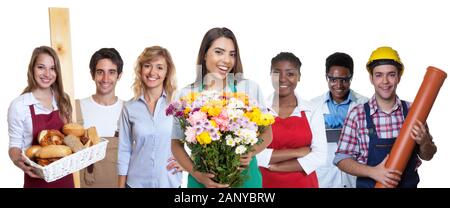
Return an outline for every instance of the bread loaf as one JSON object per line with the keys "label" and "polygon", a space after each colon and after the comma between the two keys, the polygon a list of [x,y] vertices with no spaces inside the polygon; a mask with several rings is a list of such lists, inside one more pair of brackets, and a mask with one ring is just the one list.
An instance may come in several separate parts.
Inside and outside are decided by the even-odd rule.
{"label": "bread loaf", "polygon": [[64,141],[65,145],[69,146],[73,152],[77,152],[80,151],[85,148],[78,137],[71,135],[67,135],[69,136],[64,137]]}
{"label": "bread loaf", "polygon": [[69,123],[64,125],[63,130],[62,130],[65,135],[73,135],[79,137],[83,136],[85,131],[84,127],[79,124],[75,123]]}
{"label": "bread loaf", "polygon": [[50,158],[59,158],[72,154],[71,148],[65,145],[49,145],[44,147],[43,147],[34,155],[39,158],[45,158],[43,159]]}
{"label": "bread loaf", "polygon": [[91,140],[92,144],[92,145],[96,145],[96,144],[100,143],[100,139],[98,135],[95,127],[91,127],[87,129],[87,135],[90,140]]}
{"label": "bread loaf", "polygon": [[34,159],[35,155],[42,147],[38,145],[34,145],[30,147],[26,150],[26,152],[25,153],[28,158],[33,159]]}

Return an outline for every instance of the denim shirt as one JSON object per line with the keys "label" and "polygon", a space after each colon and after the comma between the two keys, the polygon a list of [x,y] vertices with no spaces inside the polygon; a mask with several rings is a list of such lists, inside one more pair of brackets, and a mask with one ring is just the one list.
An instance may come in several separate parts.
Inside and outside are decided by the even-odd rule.
{"label": "denim shirt", "polygon": [[168,160],[172,156],[171,147],[172,117],[165,116],[165,110],[168,104],[165,93],[158,99],[153,115],[149,110],[143,95],[135,100],[128,101],[124,106],[119,123],[118,171],[118,174],[127,176],[126,184],[134,188],[154,188],[163,187],[167,188],[180,187],[182,180],[182,173],[172,174],[173,170],[167,170]]}
{"label": "denim shirt", "polygon": [[326,114],[324,115],[325,119],[325,124],[327,129],[331,128],[332,129],[338,128],[342,128],[343,124],[344,121],[347,115],[351,102],[356,100],[353,94],[350,92],[346,99],[342,102],[340,103],[336,103],[331,97],[329,92],[326,101],[330,114]]}

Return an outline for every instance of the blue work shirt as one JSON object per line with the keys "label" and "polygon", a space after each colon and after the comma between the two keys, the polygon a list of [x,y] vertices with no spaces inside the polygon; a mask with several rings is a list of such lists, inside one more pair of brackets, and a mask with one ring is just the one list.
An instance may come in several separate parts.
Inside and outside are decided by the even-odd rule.
{"label": "blue work shirt", "polygon": [[330,94],[332,92],[328,92],[327,95],[326,102],[329,110],[329,114],[325,114],[324,117],[325,121],[325,125],[327,129],[331,129],[342,128],[343,124],[348,112],[348,109],[352,101],[356,101],[356,99],[354,95],[350,92],[346,99],[343,102],[339,103],[333,100]]}
{"label": "blue work shirt", "polygon": [[168,105],[165,92],[158,100],[153,115],[149,110],[143,95],[137,99],[134,99],[125,103],[122,112],[119,123],[118,169],[118,174],[127,176],[126,184],[133,188],[169,188],[180,187],[182,180],[182,173],[172,174],[173,170],[167,170],[168,160],[172,156],[171,147],[171,137],[173,118],[165,115],[165,110]]}

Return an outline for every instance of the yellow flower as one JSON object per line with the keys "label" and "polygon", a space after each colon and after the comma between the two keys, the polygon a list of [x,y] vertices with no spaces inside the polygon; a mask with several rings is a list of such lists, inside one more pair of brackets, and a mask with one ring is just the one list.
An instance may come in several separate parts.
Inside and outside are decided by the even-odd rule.
{"label": "yellow flower", "polygon": [[195,92],[192,92],[186,95],[181,98],[182,101],[185,101],[190,104],[199,96],[199,93]]}
{"label": "yellow flower", "polygon": [[210,144],[212,140],[208,132],[205,131],[203,132],[199,135],[196,138],[198,142],[202,145],[206,144]]}
{"label": "yellow flower", "polygon": [[253,107],[251,111],[246,112],[244,115],[252,122],[254,122],[258,124],[259,121],[261,116],[261,112],[258,107]]}
{"label": "yellow flower", "polygon": [[209,102],[208,101],[208,105],[215,107],[221,107],[226,105],[226,100],[220,99],[222,100],[213,100]]}
{"label": "yellow flower", "polygon": [[214,120],[210,120],[211,125],[216,128],[217,128],[217,124]]}
{"label": "yellow flower", "polygon": [[245,105],[248,105],[249,103],[249,98],[245,93],[239,92],[235,92],[233,96],[238,99],[242,101]]}
{"label": "yellow flower", "polygon": [[201,111],[205,113],[208,113],[208,111],[210,107],[206,105],[205,105],[201,107],[200,110]]}
{"label": "yellow flower", "polygon": [[259,126],[266,126],[270,125],[274,123],[274,117],[270,114],[263,114],[260,110],[259,108],[255,107],[250,111],[247,112],[243,115],[245,116],[252,122],[256,123]]}
{"label": "yellow flower", "polygon": [[221,100],[221,101],[214,102],[210,102],[203,106],[202,106],[200,110],[203,112],[208,114],[208,116],[213,117],[218,116],[221,112],[225,101]]}
{"label": "yellow flower", "polygon": [[208,111],[208,115],[212,117],[215,117],[219,115],[221,111],[221,108],[219,107],[211,107],[213,108],[209,108]]}
{"label": "yellow flower", "polygon": [[191,109],[188,107],[186,107],[184,111],[184,114],[187,115],[189,114]]}
{"label": "yellow flower", "polygon": [[259,120],[257,124],[259,126],[268,126],[274,123],[274,117],[270,114],[262,114],[259,119]]}

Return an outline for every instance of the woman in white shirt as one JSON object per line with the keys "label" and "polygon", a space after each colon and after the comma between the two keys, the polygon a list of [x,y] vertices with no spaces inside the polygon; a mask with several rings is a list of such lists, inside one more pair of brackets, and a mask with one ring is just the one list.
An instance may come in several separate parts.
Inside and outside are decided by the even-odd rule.
{"label": "woman in white shirt", "polygon": [[282,52],[272,59],[271,68],[272,83],[275,90],[274,94],[268,98],[268,105],[275,117],[275,122],[272,126],[273,139],[271,144],[264,151],[257,155],[260,168],[263,178],[263,188],[318,188],[318,182],[315,170],[320,166],[325,163],[327,154],[327,146],[325,134],[323,117],[311,103],[300,98],[295,92],[297,84],[300,80],[300,72],[301,62],[294,54],[286,52]]}
{"label": "woman in white shirt", "polygon": [[73,188],[74,186],[72,173],[56,181],[49,183],[42,179],[34,173],[32,167],[24,163],[24,159],[21,152],[25,150],[32,145],[37,145],[38,141],[37,137],[40,131],[48,129],[54,129],[61,130],[64,124],[71,121],[72,108],[69,97],[64,91],[62,80],[60,63],[56,52],[51,48],[47,46],[42,46],[34,49],[31,58],[28,69],[28,85],[19,97],[13,100],[8,111],[9,152],[9,156],[15,165],[24,171],[24,188],[45,188],[49,187],[62,188]]}

